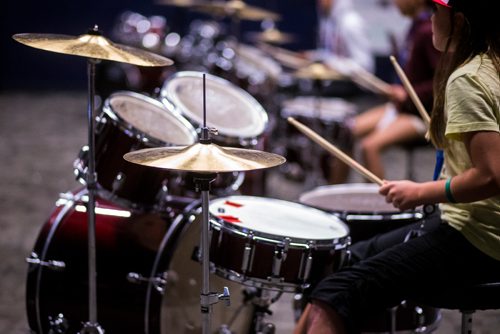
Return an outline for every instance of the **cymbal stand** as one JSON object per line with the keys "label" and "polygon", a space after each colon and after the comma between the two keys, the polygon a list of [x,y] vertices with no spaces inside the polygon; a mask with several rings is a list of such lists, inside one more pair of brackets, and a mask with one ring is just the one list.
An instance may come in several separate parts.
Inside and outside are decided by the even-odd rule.
{"label": "cymbal stand", "polygon": [[[195,173],[194,179],[197,189],[201,191],[202,211],[201,246],[202,268],[202,289],[200,297],[200,304],[202,316],[202,334],[209,334],[211,330],[211,317],[212,305],[216,303],[223,299],[228,307],[230,304],[230,294],[228,288],[224,286],[224,291],[221,295],[214,292],[210,292],[209,275],[210,271],[209,240],[209,195],[210,183],[216,179],[216,173]],[[208,144],[212,143],[209,135],[210,131],[206,125],[206,77],[203,73],[203,126],[201,130],[200,144]]]}
{"label": "cymbal stand", "polygon": [[[95,101],[95,86],[96,64],[100,62],[98,59],[89,58],[87,67],[88,75],[88,145],[89,149],[88,154],[89,163],[88,161],[87,178],[86,182],[88,193],[87,213],[88,227],[88,279],[89,289],[88,293],[89,301],[89,320],[83,324],[80,334],[104,334],[104,329],[98,324],[97,317],[97,303],[96,270],[96,243],[95,220],[95,196],[97,188],[97,174],[95,170],[95,137],[94,133],[95,117],[94,113]],[[95,26],[90,33],[99,34],[97,26]]]}
{"label": "cymbal stand", "polygon": [[[321,184],[322,184],[324,178],[321,174],[321,151],[317,149],[319,147],[309,140],[310,146],[308,152],[310,152],[310,156],[307,158],[308,162],[306,165],[309,169],[307,173],[305,184],[307,189],[313,188]],[[321,134],[321,126],[322,90],[322,81],[318,79],[313,79],[313,90],[316,92],[313,92],[312,119],[313,129]]]}

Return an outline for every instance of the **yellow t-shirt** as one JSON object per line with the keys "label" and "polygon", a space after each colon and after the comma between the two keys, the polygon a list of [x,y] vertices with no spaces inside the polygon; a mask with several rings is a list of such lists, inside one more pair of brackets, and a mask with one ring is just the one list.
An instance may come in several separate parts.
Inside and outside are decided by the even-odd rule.
{"label": "yellow t-shirt", "polygon": [[[444,177],[457,175],[472,167],[470,159],[465,146],[461,139],[461,134],[469,132],[484,131],[500,132],[500,84],[499,75],[489,57],[483,55],[476,57],[453,73],[448,80],[446,91],[445,111],[447,120],[445,133],[448,140],[448,146],[445,152],[445,168],[442,175]],[[500,195],[483,200],[470,203],[442,203],[440,207],[442,214],[442,219],[458,230],[476,247],[493,258],[500,260]]]}

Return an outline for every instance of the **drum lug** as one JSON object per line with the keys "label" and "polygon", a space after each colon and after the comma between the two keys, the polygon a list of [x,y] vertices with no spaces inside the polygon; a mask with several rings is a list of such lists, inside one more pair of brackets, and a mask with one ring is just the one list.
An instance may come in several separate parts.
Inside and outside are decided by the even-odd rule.
{"label": "drum lug", "polygon": [[107,122],[107,120],[106,118],[99,115],[100,116],[96,116],[95,131],[96,134],[100,134],[102,131]]}
{"label": "drum lug", "polygon": [[151,283],[158,292],[163,293],[166,285],[167,283],[167,272],[165,272],[155,277],[145,277],[138,273],[133,272],[129,272],[127,275],[127,280],[131,283],[138,284],[147,283]]}
{"label": "drum lug", "polygon": [[112,183],[112,192],[114,193],[122,188],[123,184],[126,179],[126,175],[124,173],[120,172],[115,176],[115,177]]}
{"label": "drum lug", "polygon": [[250,231],[247,236],[247,241],[244,248],[243,255],[242,264],[241,269],[244,274],[252,269],[253,265],[254,254],[254,250],[253,243],[254,235],[252,231]]}
{"label": "drum lug", "polygon": [[69,328],[68,320],[66,319],[62,313],[59,313],[56,317],[48,316],[49,326],[49,333],[52,334],[63,334],[67,332]]}
{"label": "drum lug", "polygon": [[308,251],[303,253],[301,260],[300,269],[298,278],[305,282],[309,279],[310,274],[312,266],[313,259],[312,252],[314,248],[315,250],[315,242],[311,240],[308,244]]}
{"label": "drum lug", "polygon": [[245,138],[240,138],[239,141],[239,145],[243,147],[254,147],[258,144],[258,140],[255,138],[249,138],[251,139]]}
{"label": "drum lug", "polygon": [[280,278],[281,267],[283,263],[286,259],[291,239],[287,237],[285,238],[284,238],[282,243],[275,247],[272,269],[272,277],[268,278],[269,280],[274,281],[277,277],[281,282],[282,278]]}
{"label": "drum lug", "polygon": [[418,306],[415,306],[414,310],[416,315],[417,325],[418,326],[415,330],[415,333],[425,333],[427,332],[427,328],[425,325],[426,321],[424,312],[422,308]]}
{"label": "drum lug", "polygon": [[26,258],[26,262],[32,265],[38,265],[44,267],[46,267],[52,270],[60,271],[64,270],[66,266],[65,263],[66,262],[53,260],[46,261],[42,261],[40,260],[38,255],[34,252],[32,252],[30,256]]}

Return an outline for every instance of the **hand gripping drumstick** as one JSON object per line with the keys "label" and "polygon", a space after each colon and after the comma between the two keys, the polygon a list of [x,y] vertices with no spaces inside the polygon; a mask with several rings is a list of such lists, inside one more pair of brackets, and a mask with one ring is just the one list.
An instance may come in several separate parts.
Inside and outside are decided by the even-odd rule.
{"label": "hand gripping drumstick", "polygon": [[378,184],[380,187],[383,183],[383,181],[375,175],[332,144],[331,144],[308,127],[291,117],[289,117],[287,121],[296,127],[296,128],[312,140],[318,144],[330,153],[335,156],[356,171],[368,179],[372,182]]}
{"label": "hand gripping drumstick", "polygon": [[395,69],[405,88],[420,114],[426,125],[427,129],[429,129],[430,123],[430,119],[429,115],[426,111],[422,103],[411,84],[406,75],[394,56],[390,56],[390,59]]}

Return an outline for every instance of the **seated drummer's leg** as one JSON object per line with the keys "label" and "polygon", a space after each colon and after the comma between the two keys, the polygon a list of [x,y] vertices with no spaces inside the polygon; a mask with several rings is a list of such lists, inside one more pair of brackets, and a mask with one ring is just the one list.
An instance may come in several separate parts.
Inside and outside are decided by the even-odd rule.
{"label": "seated drummer's leg", "polygon": [[[413,230],[421,230],[422,221],[421,221],[408,225],[407,225],[389,232],[377,235],[367,240],[357,242],[350,246],[350,264],[353,264],[377,254],[393,246],[404,242],[408,235]],[[439,217],[439,213],[434,213],[434,214],[426,218],[422,229],[424,233],[431,231],[437,228],[441,221]]]}

